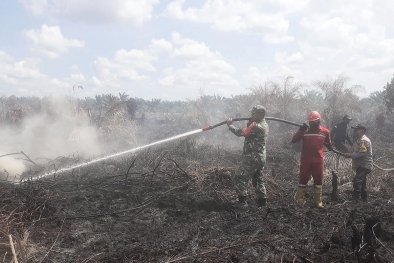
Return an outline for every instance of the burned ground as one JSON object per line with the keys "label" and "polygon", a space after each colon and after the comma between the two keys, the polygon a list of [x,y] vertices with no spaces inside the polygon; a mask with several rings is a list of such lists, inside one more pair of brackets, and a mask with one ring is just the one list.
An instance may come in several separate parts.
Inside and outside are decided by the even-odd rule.
{"label": "burned ground", "polygon": [[[15,254],[19,262],[207,262],[394,262],[394,201],[392,191],[394,184],[394,173],[375,170],[371,176],[369,184],[371,194],[368,202],[352,203],[350,198],[351,178],[343,177],[339,190],[339,200],[331,201],[331,177],[327,175],[324,188],[324,200],[325,208],[320,210],[312,207],[312,188],[308,187],[308,202],[303,206],[296,206],[294,199],[298,176],[298,156],[292,152],[284,153],[269,152],[265,176],[269,198],[269,206],[261,209],[255,206],[253,190],[249,199],[249,209],[240,210],[235,207],[236,195],[231,180],[231,175],[237,167],[237,152],[206,145],[191,144],[186,140],[165,148],[156,148],[114,160],[108,160],[61,174],[56,174],[41,180],[17,184],[1,183],[0,208],[0,260],[10,263],[12,256],[9,234],[15,242]],[[50,165],[58,167],[80,162],[77,158],[59,158]]]}

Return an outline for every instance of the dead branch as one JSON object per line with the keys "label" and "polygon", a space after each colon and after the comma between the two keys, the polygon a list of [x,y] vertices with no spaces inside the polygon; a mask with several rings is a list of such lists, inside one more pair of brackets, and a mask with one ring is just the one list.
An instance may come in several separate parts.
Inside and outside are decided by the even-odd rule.
{"label": "dead branch", "polygon": [[89,258],[86,259],[81,262],[82,263],[86,263],[90,261],[94,258],[100,255],[104,254],[104,252],[100,252],[100,253],[94,255],[89,257]]}
{"label": "dead branch", "polygon": [[2,155],[0,157],[9,156],[9,155],[13,155],[22,154],[20,153],[12,153],[8,154]]}
{"label": "dead branch", "polygon": [[380,222],[376,223],[372,228],[372,231],[376,240],[389,252],[390,252],[390,254],[394,255],[394,252],[387,248],[377,237],[374,231],[374,229],[379,223]]}
{"label": "dead branch", "polygon": [[20,152],[32,163],[37,166],[40,166],[38,165],[33,161],[22,151]]}
{"label": "dead branch", "polygon": [[158,162],[156,166],[155,165],[153,172],[152,170],[151,181],[152,183],[153,179],[155,173],[157,169],[160,165],[162,161],[162,160],[167,153],[168,152],[164,152],[161,157],[160,157]]}
{"label": "dead branch", "polygon": [[332,187],[331,200],[336,201],[339,199],[338,188],[338,177],[335,172],[336,171],[332,171]]}
{"label": "dead branch", "polygon": [[261,243],[264,245],[267,245],[264,243],[270,242],[274,242],[279,240],[271,240],[261,239],[259,240],[258,240],[242,243],[237,244],[220,248],[215,248],[207,251],[192,255],[185,256],[180,258],[168,261],[165,261],[165,263],[170,263],[179,262],[188,259],[205,255],[216,252],[220,253],[221,251],[239,247],[241,247],[254,244]]}
{"label": "dead branch", "polygon": [[125,183],[125,187],[127,187],[128,176],[130,171],[134,164],[136,160],[136,158],[135,158],[130,165],[125,176],[125,180],[124,185]]}
{"label": "dead branch", "polygon": [[21,262],[23,263],[27,263],[27,262],[24,250],[22,245],[21,242],[20,238],[16,235],[15,238],[17,242],[18,248],[20,252],[21,253],[19,253],[22,258]]}
{"label": "dead branch", "polygon": [[167,159],[175,164],[178,169],[184,173],[184,175],[186,175],[189,179],[193,179],[192,178],[187,172],[183,170],[175,160],[168,158]]}
{"label": "dead branch", "polygon": [[18,263],[18,260],[16,255],[14,246],[11,234],[9,234],[9,239],[12,253],[13,257],[13,259],[14,263]]}
{"label": "dead branch", "polygon": [[57,241],[62,230],[64,224],[65,218],[64,218],[61,225],[56,237],[52,245],[47,252],[43,258],[40,262],[40,263],[44,261],[44,260],[48,255],[51,251]]}

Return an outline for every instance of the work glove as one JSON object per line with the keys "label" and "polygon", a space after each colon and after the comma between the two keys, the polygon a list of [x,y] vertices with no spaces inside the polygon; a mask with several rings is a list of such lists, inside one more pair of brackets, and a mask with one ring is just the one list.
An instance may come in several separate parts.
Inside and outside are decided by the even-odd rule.
{"label": "work glove", "polygon": [[308,128],[308,124],[307,123],[303,123],[301,127],[298,129],[303,132],[307,130]]}
{"label": "work glove", "polygon": [[253,127],[255,127],[257,123],[255,122],[254,121],[251,125],[246,128],[245,128],[241,130],[241,134],[245,137],[249,136]]}

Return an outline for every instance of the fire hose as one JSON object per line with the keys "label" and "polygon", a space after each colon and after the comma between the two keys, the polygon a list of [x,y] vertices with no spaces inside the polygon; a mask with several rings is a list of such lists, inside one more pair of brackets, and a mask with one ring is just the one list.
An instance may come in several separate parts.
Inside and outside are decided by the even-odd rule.
{"label": "fire hose", "polygon": [[[271,120],[280,122],[296,126],[300,127],[304,125],[297,123],[282,119],[273,117],[265,117],[266,120]],[[227,121],[224,121],[217,124],[211,126],[207,126],[201,129],[204,131],[207,131],[223,125],[227,123]],[[373,162],[373,166],[380,170],[385,171],[394,171],[394,168],[383,168],[374,163]],[[334,149],[332,149],[332,153],[333,152],[341,156],[342,156],[346,157],[346,154],[341,152]],[[234,118],[233,121],[238,121],[251,120],[251,118]]]}
{"label": "fire hose", "polygon": [[[394,171],[394,168],[385,168],[381,167],[374,163],[373,162],[373,166],[378,169],[384,171]],[[347,156],[343,153],[334,149],[332,151],[337,154],[341,156],[342,156],[346,157]]]}
{"label": "fire hose", "polygon": [[[265,117],[266,120],[272,120],[285,123],[296,126],[300,127],[303,125],[298,123],[297,123],[286,120],[273,117]],[[204,131],[210,130],[219,126],[223,125],[227,123],[227,121],[222,121],[224,122],[221,122],[212,126],[207,126],[201,129]],[[234,118],[233,121],[240,121],[247,120],[251,120],[251,118]]]}

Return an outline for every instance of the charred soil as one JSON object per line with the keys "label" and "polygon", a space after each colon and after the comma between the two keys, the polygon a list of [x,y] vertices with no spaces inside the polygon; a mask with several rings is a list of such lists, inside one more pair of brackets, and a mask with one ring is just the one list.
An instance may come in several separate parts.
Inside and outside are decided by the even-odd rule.
{"label": "charred soil", "polygon": [[[17,185],[6,183],[1,183],[0,208],[0,260],[10,262],[13,256],[9,239],[12,235],[16,258],[21,262],[192,262],[376,262],[394,262],[394,201],[392,191],[394,187],[394,174],[374,172],[370,180],[370,194],[368,202],[352,203],[350,180],[339,185],[339,199],[331,201],[331,180],[327,176],[324,187],[323,209],[314,208],[312,204],[312,186],[307,187],[307,203],[302,206],[296,205],[294,198],[298,175],[297,159],[290,156],[276,163],[274,158],[269,158],[265,170],[265,180],[269,198],[268,205],[262,208],[256,207],[254,194],[251,187],[247,208],[239,209],[235,206],[237,197],[230,177],[237,167],[237,153],[204,145],[200,148],[181,151],[176,147],[164,150],[147,151],[127,158],[103,162],[46,178]],[[81,160],[57,159],[56,167]]]}

